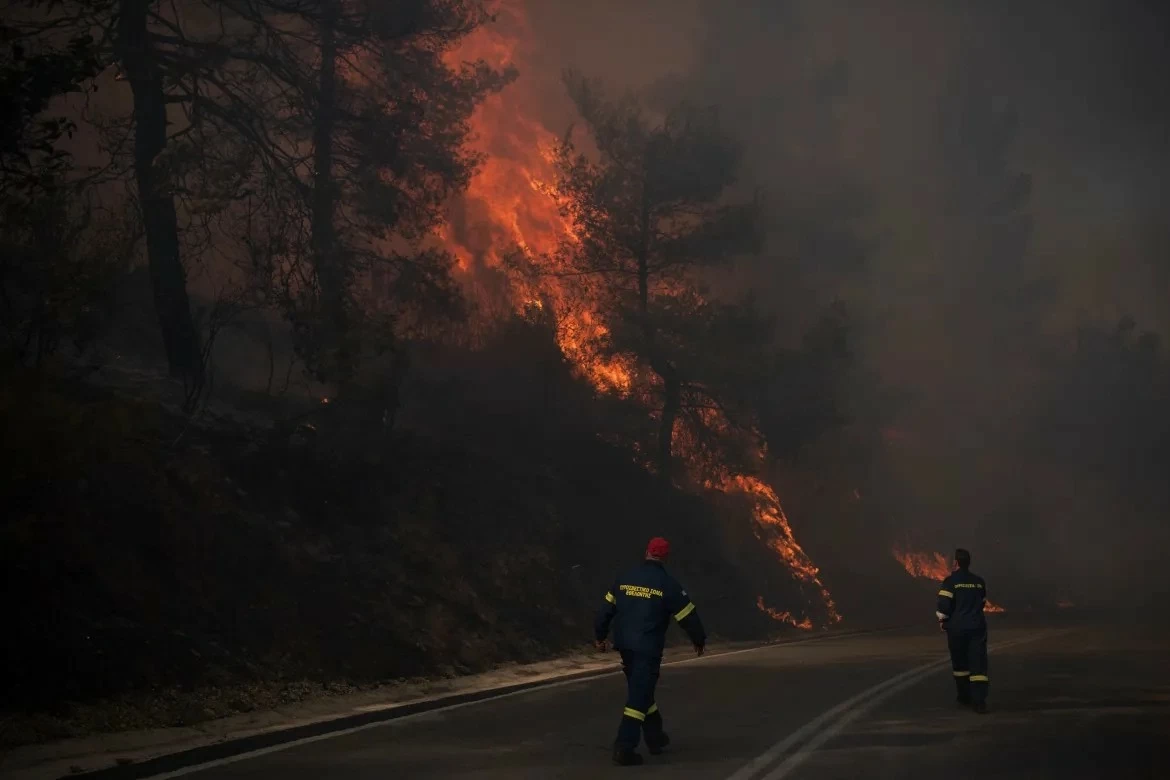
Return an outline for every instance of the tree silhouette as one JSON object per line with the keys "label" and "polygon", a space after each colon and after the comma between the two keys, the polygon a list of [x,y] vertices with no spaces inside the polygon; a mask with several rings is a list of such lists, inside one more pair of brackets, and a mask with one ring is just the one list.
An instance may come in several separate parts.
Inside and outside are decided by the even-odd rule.
{"label": "tree silhouette", "polygon": [[69,161],[69,156],[56,147],[60,138],[74,131],[74,123],[65,117],[46,115],[52,99],[70,93],[82,92],[100,69],[96,45],[91,35],[79,32],[62,45],[39,40],[28,32],[0,23],[0,45],[6,46],[0,53],[0,188],[6,199],[56,183]]}
{"label": "tree silhouette", "polygon": [[321,378],[344,379],[355,371],[362,327],[385,327],[415,314],[420,304],[450,308],[458,297],[449,276],[450,257],[423,243],[450,196],[466,184],[479,159],[465,148],[469,117],[479,99],[511,78],[476,62],[450,66],[446,60],[453,45],[489,18],[480,0],[398,0],[386,3],[337,0],[229,0],[209,6],[198,3],[165,4],[152,0],[34,0],[38,21],[22,26],[21,33],[47,40],[63,31],[93,33],[100,65],[113,64],[130,89],[133,111],[123,124],[129,136],[137,202],[142,213],[155,304],[171,373],[198,384],[203,354],[188,298],[185,267],[207,251],[242,254],[251,279],[269,278],[272,297],[284,303],[306,362]]}
{"label": "tree silhouette", "polygon": [[[312,269],[285,298],[305,362],[320,378],[345,381],[357,370],[363,328],[381,320],[388,327],[430,306],[451,306],[458,297],[449,277],[450,256],[425,243],[452,195],[465,187],[480,159],[465,146],[470,115],[481,98],[507,84],[515,73],[494,71],[480,62],[451,65],[445,60],[454,45],[480,25],[491,21],[479,0],[401,0],[391,3],[332,0],[230,0],[227,4],[255,30],[241,78],[233,81],[233,104],[219,109],[218,119],[251,140],[260,155],[272,212],[281,213]],[[277,274],[289,279],[288,268]]]}
{"label": "tree silhouette", "polygon": [[700,404],[701,386],[693,373],[697,331],[712,332],[717,310],[704,299],[702,273],[758,246],[757,203],[729,200],[739,164],[739,146],[721,129],[716,111],[683,104],[656,120],[632,98],[609,98],[597,84],[570,70],[564,81],[597,153],[594,157],[579,150],[570,133],[557,150],[558,179],[554,188],[575,231],[558,249],[556,267],[563,278],[587,285],[600,302],[611,336],[606,349],[633,357],[652,371],[659,410],[656,463],[661,476],[670,479],[675,426],[685,407]]}
{"label": "tree silhouette", "polygon": [[132,110],[125,124],[131,139],[130,155],[137,202],[142,218],[154,303],[170,372],[191,384],[201,382],[202,365],[199,333],[190,308],[179,205],[184,158],[172,153],[190,131],[190,118],[194,105],[184,86],[210,79],[223,64],[222,56],[211,56],[199,36],[189,36],[185,31],[192,26],[201,28],[204,39],[221,41],[236,34],[213,22],[206,7],[165,3],[149,0],[32,0],[30,21],[13,24],[23,37],[47,46],[61,34],[78,41],[92,35],[95,72],[113,64],[120,80],[129,86]]}

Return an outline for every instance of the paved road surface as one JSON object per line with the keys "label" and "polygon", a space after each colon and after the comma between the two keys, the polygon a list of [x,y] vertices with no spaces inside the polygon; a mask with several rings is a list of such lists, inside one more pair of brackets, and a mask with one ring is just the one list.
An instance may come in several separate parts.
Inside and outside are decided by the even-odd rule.
{"label": "paved road surface", "polygon": [[624,684],[620,675],[577,682],[409,718],[237,760],[180,772],[195,780],[404,780],[415,778],[586,780],[622,777],[756,780],[853,778],[993,778],[997,780],[1052,778],[1170,778],[1170,631],[1129,626],[1049,623],[1035,626],[1016,616],[992,623],[991,713],[982,717],[956,707],[940,633],[925,629],[858,635],[718,656],[665,667],[657,698],[675,744],[640,768],[616,768],[609,764],[611,743],[623,704]]}

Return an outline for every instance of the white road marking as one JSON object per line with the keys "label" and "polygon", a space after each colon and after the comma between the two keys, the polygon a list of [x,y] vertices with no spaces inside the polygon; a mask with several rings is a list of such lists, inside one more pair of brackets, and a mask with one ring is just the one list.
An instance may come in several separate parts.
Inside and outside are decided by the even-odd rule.
{"label": "white road marking", "polygon": [[764,770],[796,744],[809,735],[814,733],[825,724],[861,702],[867,697],[920,673],[924,670],[932,670],[942,665],[946,660],[938,660],[904,672],[856,695],[816,717],[730,776],[727,780],[748,780]]}
{"label": "white road marking", "polygon": [[[499,701],[513,697],[566,686],[586,683],[622,674],[619,667],[611,671],[579,679],[554,681],[517,691],[513,691],[471,701],[438,707],[406,715],[294,740],[185,767],[169,772],[146,776],[146,780],[163,780],[180,777],[209,769],[255,758],[312,743],[348,735],[376,728],[393,726],[480,704]],[[855,636],[867,636],[897,629],[881,629],[876,631],[851,633],[804,639],[793,642],[764,645],[674,661],[664,662],[663,667],[715,660],[748,653],[799,646],[815,641],[839,640]]]}
{"label": "white road marking", "polygon": [[[868,689],[824,712],[730,776],[727,780],[749,780],[757,777],[761,780],[781,780],[788,776],[823,745],[836,736],[849,724],[892,696],[918,683],[938,669],[949,665],[949,659],[941,658],[906,671]],[[1000,651],[1021,644],[1037,641],[1060,632],[1045,632],[993,645],[990,650]],[[772,771],[764,775],[760,774],[789,751],[795,745],[811,735],[810,739]]]}

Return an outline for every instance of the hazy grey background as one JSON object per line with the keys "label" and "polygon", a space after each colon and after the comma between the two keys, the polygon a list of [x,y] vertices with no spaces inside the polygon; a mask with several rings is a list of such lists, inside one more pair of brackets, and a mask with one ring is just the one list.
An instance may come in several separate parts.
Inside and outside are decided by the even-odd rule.
{"label": "hazy grey background", "polygon": [[[525,98],[553,130],[572,121],[557,84],[558,69],[568,65],[656,98],[689,97],[719,104],[728,123],[747,145],[747,183],[765,189],[776,226],[768,251],[744,273],[792,339],[837,296],[863,319],[863,357],[887,382],[907,389],[914,399],[896,419],[897,434],[871,475],[886,499],[875,521],[891,536],[905,535],[940,550],[962,542],[977,549],[985,565],[1021,581],[1037,576],[1057,588],[1123,593],[1133,572],[1158,565],[1154,550],[1169,541],[1166,502],[1127,494],[1114,483],[1073,478],[1044,462],[1021,463],[1009,449],[1017,430],[1026,430],[1046,362],[1070,351],[1077,325],[1133,315],[1141,326],[1170,336],[1170,231],[1166,203],[1170,140],[1167,129],[1168,13],[1158,2],[1008,2],[729,0],[530,0],[531,47],[526,49]],[[942,193],[965,184],[944,161],[938,141],[939,105],[956,78],[983,90],[990,106],[1016,108],[1020,126],[1005,173],[1030,173],[1033,193],[1024,210],[1034,221],[1027,256],[1004,285],[1043,280],[1051,294],[1040,304],[1012,309],[964,296],[964,285],[983,272],[963,257],[965,240],[941,212]],[[1011,334],[1010,343],[987,335],[996,328]],[[810,518],[793,518],[806,534]]]}
{"label": "hazy grey background", "polygon": [[[528,9],[536,39],[534,65],[550,67],[525,73],[551,95],[543,109],[555,119],[557,68],[570,64],[623,87],[644,88],[671,74],[695,75],[712,86],[709,96],[725,106],[756,161],[782,160],[808,174],[823,166],[843,168],[872,188],[878,214],[915,222],[929,216],[930,149],[938,97],[954,67],[976,67],[1002,99],[1014,102],[1022,116],[1017,155],[1020,168],[1034,174],[1035,256],[1063,279],[1059,323],[1074,322],[1079,312],[1110,318],[1123,311],[1166,330],[1170,323],[1167,299],[1166,173],[1170,172],[1170,137],[1167,132],[1167,13],[1158,2],[1087,0],[1063,2],[841,2],[657,0],[602,0],[583,5],[562,0],[537,0]],[[845,64],[844,94],[827,107],[816,100],[817,79],[838,58]],[[886,240],[874,269],[880,274],[912,264],[911,251]],[[818,186],[799,176],[785,181],[760,181],[776,197]],[[781,136],[759,137],[769,115],[780,115]],[[914,242],[912,232],[873,220],[905,242]],[[750,116],[728,104],[753,101]]]}

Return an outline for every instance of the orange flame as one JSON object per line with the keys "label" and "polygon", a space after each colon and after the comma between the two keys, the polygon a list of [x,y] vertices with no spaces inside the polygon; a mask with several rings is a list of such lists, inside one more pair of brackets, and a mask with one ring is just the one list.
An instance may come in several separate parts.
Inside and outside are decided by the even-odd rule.
{"label": "orange flame", "polygon": [[757,607],[763,612],[776,621],[786,623],[803,630],[810,630],[814,627],[810,618],[806,617],[802,621],[797,621],[789,611],[780,611],[766,605],[762,596],[759,596],[757,600]]}
{"label": "orange flame", "polygon": [[951,564],[943,554],[930,552],[918,552],[902,551],[895,547],[893,554],[911,576],[921,578],[929,578],[936,581],[941,581],[951,574],[953,569]]}
{"label": "orange flame", "polygon": [[[757,524],[757,534],[784,562],[797,580],[815,589],[824,604],[830,623],[839,623],[842,618],[831,595],[820,578],[820,572],[796,540],[787,517],[773,488],[758,478],[745,475],[728,475],[721,483],[713,486],[726,492],[737,491],[752,499],[754,516]],[[812,628],[811,622],[807,617],[799,623],[789,617],[784,620],[800,628]],[[763,605],[761,596],[758,605]],[[771,611],[764,610],[775,617]]]}
{"label": "orange flame", "polygon": [[[506,255],[518,248],[534,259],[547,258],[562,240],[575,237],[548,185],[556,176],[552,155],[558,137],[532,116],[528,109],[537,99],[525,91],[526,83],[523,78],[504,92],[489,96],[479,107],[472,119],[474,149],[484,155],[483,163],[464,194],[457,217],[445,226],[442,237],[457,258],[458,266],[470,284],[480,275],[504,272]],[[556,312],[557,343],[579,373],[600,391],[628,395],[634,382],[632,367],[626,359],[599,356],[597,346],[608,332],[583,302],[571,299],[562,287],[550,281],[535,289],[526,281],[511,275],[508,279],[512,309],[518,312],[536,303],[542,310],[547,300]],[[448,58],[449,65],[481,59],[500,68],[521,64],[532,56],[527,43],[534,39],[525,14],[524,0],[500,0],[495,8],[496,21],[473,32]]]}
{"label": "orange flame", "polygon": [[[513,311],[550,310],[555,318],[557,344],[576,370],[600,393],[647,398],[654,390],[632,357],[603,355],[600,346],[608,332],[594,304],[579,290],[571,291],[550,275],[536,282],[509,272],[506,255],[517,246],[536,263],[549,263],[558,244],[576,239],[549,184],[557,179],[552,152],[558,139],[538,118],[540,101],[530,80],[525,80],[525,64],[533,59],[534,36],[526,17],[526,0],[496,0],[496,22],[478,29],[447,57],[449,66],[481,59],[495,67],[517,66],[521,78],[502,92],[485,99],[472,118],[474,148],[485,157],[440,237],[456,257],[466,285],[474,289],[483,278],[503,279],[508,306]],[[695,479],[711,489],[744,494],[752,500],[757,537],[778,555],[797,581],[815,591],[824,604],[830,623],[842,620],[816,566],[798,544],[774,490],[759,478],[717,470],[718,478]],[[776,619],[801,628],[812,628],[812,619],[766,608],[761,597],[757,606]],[[700,471],[698,453],[688,456],[688,437],[679,429],[680,458],[694,471]],[[731,427],[721,418],[709,421],[715,426]]]}
{"label": "orange flame", "polygon": [[[892,552],[895,557],[912,577],[928,579],[939,583],[952,573],[953,568],[947,557],[940,553],[934,552],[921,552],[905,551],[895,547]],[[987,600],[984,607],[984,613],[1001,613],[1007,611],[1003,607]]]}

